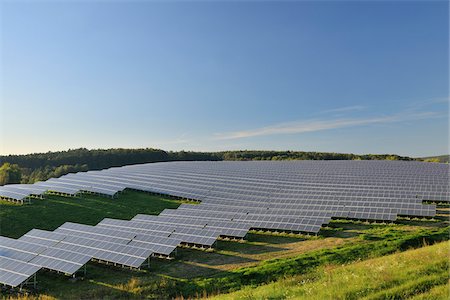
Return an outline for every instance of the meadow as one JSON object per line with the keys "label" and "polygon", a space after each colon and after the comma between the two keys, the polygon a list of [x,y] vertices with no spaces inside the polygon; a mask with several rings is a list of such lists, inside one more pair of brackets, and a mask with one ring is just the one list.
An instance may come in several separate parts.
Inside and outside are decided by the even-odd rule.
{"label": "meadow", "polygon": [[212,298],[217,300],[234,299],[374,299],[448,299],[450,285],[448,276],[450,243],[446,241],[430,246],[393,254],[379,258],[371,259],[346,265],[330,264],[319,267],[315,271],[299,276],[295,276],[272,283],[258,287],[247,287],[237,292]]}
{"label": "meadow", "polygon": [[95,225],[104,218],[109,217],[123,219],[132,219],[137,213],[152,214],[158,214],[166,208],[176,208],[183,202],[176,200],[167,198],[129,190],[126,190],[117,198],[112,199],[104,197],[84,194],[78,197],[65,197],[54,195],[46,195],[45,199],[39,200],[38,199],[32,200],[32,204],[26,205],[13,204],[12,202],[0,201],[0,235],[17,238],[34,228],[46,230],[54,230],[65,222],[76,222],[91,225]]}
{"label": "meadow", "polygon": [[[225,297],[248,299],[272,298],[270,291],[277,290],[277,284],[293,288],[285,295],[274,294],[273,299],[281,299],[302,294],[296,283],[301,277],[311,284],[306,287],[319,288],[326,278],[334,278],[326,272],[343,267],[356,266],[361,274],[371,275],[372,270],[357,264],[388,255],[445,241],[449,239],[448,205],[440,205],[439,216],[432,220],[400,218],[397,222],[387,224],[335,219],[316,236],[280,233],[276,234],[252,231],[243,242],[219,240],[215,251],[209,252],[180,247],[174,260],[153,259],[150,268],[134,271],[93,263],[88,263],[86,276],[73,279],[46,271],[38,272],[38,288],[19,294],[3,292],[2,296],[23,299],[138,299],[202,298],[221,294]],[[43,200],[34,200],[32,204],[20,206],[4,202],[0,202],[0,230],[2,235],[17,238],[32,228],[52,230],[67,221],[93,225],[105,217],[124,219],[129,219],[138,213],[157,214],[165,208],[177,208],[181,201],[134,191],[126,191],[115,199],[86,195],[80,198],[70,198],[52,195]],[[435,284],[425,284],[418,295],[430,293],[441,294],[445,289],[439,287],[443,284],[441,280]],[[434,269],[430,267],[429,274],[418,273],[426,282],[428,275],[440,277],[447,265]],[[379,280],[374,277],[376,281],[366,296],[376,295]],[[238,290],[237,294],[224,294]],[[390,287],[395,288],[395,279]]]}

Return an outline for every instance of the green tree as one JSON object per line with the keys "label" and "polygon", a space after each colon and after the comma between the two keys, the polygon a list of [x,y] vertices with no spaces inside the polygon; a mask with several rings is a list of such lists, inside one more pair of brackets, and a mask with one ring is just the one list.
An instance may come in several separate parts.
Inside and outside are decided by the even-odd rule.
{"label": "green tree", "polygon": [[16,164],[4,163],[0,168],[0,185],[10,184],[15,183],[20,183],[22,175],[20,167]]}
{"label": "green tree", "polygon": [[436,157],[437,158],[429,158],[424,160],[425,162],[429,162],[438,163],[440,162],[440,159]]}

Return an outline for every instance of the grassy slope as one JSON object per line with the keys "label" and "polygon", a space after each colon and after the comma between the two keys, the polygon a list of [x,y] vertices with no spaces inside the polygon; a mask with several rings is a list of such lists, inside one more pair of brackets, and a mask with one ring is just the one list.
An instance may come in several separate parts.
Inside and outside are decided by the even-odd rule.
{"label": "grassy slope", "polygon": [[[293,237],[251,235],[251,242],[240,244],[239,249],[233,249],[236,243],[228,242],[221,242],[220,251],[209,253],[181,248],[179,257],[173,261],[155,261],[151,269],[136,272],[95,264],[88,264],[88,276],[83,280],[73,282],[62,276],[46,272],[39,274],[39,294],[50,299],[140,299],[144,298],[157,299],[166,299],[182,295],[186,297],[196,297],[201,295],[240,289],[247,285],[266,283],[296,274],[312,274],[325,266],[348,263],[371,257],[379,257],[402,247],[419,246],[431,235],[438,240],[448,238],[448,231],[443,228],[424,229],[422,233],[411,232],[401,225],[385,230],[381,224],[377,228],[365,229],[362,224],[359,229],[362,235],[352,237],[338,246],[318,245],[318,241],[326,242],[332,237],[307,240],[300,239],[294,242]],[[288,255],[284,249],[290,244],[314,244],[313,248]],[[265,257],[264,250],[270,250],[259,247],[274,247],[281,255],[286,254],[286,258],[266,260],[275,254],[269,252]],[[365,231],[369,231],[370,239],[361,238]],[[255,259],[259,254],[264,256],[261,261]],[[387,235],[391,235],[391,239],[385,239]],[[260,237],[267,241],[262,243]]]}
{"label": "grassy slope", "polygon": [[441,163],[449,163],[449,161],[450,155],[441,155],[439,156],[425,157],[419,158],[422,160],[426,160],[435,159],[439,161]]}
{"label": "grassy slope", "polygon": [[[318,237],[293,235],[272,235],[257,233],[249,233],[248,240],[242,243],[223,241],[219,241],[217,250],[211,253],[188,249],[179,249],[177,259],[172,261],[154,260],[151,269],[137,272],[92,263],[88,263],[88,272],[86,277],[74,282],[63,276],[48,272],[39,272],[37,296],[46,299],[87,299],[110,298],[114,299],[133,298],[145,298],[162,299],[178,295],[191,296],[201,295],[205,291],[209,293],[224,292],[239,289],[248,284],[262,284],[288,276],[304,274],[326,265],[346,263],[370,257],[376,257],[411,247],[423,245],[423,240],[436,241],[448,239],[448,215],[439,220],[430,221],[412,220],[402,220],[394,224],[387,225],[345,221],[333,221]],[[127,192],[118,199],[109,199],[87,196],[83,199],[73,199],[54,196],[47,200],[36,200],[33,204],[25,206],[0,205],[1,226],[3,235],[17,236],[33,227],[52,229],[69,220],[89,224],[95,224],[104,217],[111,217],[128,219],[139,213],[156,213],[165,208],[178,206],[179,202],[136,192]],[[448,213],[448,206],[442,212]]]}
{"label": "grassy slope", "polygon": [[255,288],[249,287],[237,292],[216,297],[214,299],[341,299],[403,299],[415,296],[419,299],[424,298],[449,299],[449,280],[448,275],[450,242],[443,242],[435,245],[351,264],[347,265],[326,265],[310,273],[300,276],[293,277]]}
{"label": "grassy slope", "polygon": [[33,200],[32,204],[28,205],[21,205],[11,204],[10,202],[0,201],[0,235],[16,238],[21,236],[33,228],[49,230],[53,230],[64,223],[69,221],[92,225],[95,225],[105,217],[125,219],[130,219],[139,213],[153,214],[157,214],[166,208],[177,208],[182,202],[144,193],[127,190],[115,199],[111,199],[103,197],[88,195],[81,197],[73,198],[50,195],[43,200]]}

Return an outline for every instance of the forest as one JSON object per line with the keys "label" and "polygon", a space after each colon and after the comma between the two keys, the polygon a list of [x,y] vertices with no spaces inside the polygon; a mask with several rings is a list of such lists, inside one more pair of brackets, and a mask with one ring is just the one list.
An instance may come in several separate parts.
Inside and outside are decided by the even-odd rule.
{"label": "forest", "polygon": [[133,164],[168,161],[208,161],[237,160],[241,161],[252,160],[418,160],[414,158],[390,154],[363,154],[365,155],[337,153],[293,151],[248,151],[250,150],[217,152],[167,151],[149,148],[133,149],[116,148],[112,149],[92,149],[81,148],[64,151],[18,155],[0,156],[0,185],[15,183],[32,183],[64,175],[69,173],[92,170],[96,170]]}

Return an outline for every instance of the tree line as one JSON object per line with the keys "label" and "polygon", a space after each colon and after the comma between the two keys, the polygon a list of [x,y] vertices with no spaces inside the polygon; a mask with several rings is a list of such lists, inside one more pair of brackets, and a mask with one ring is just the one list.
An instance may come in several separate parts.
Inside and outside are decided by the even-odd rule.
{"label": "tree line", "polygon": [[252,160],[416,160],[409,157],[386,154],[381,155],[375,154],[368,154],[364,155],[335,153],[290,151],[245,151],[204,152],[180,151],[175,152],[149,148],[141,149],[98,149],[90,150],[81,148],[64,151],[18,155],[0,156],[0,185],[15,183],[32,183],[76,172],[92,170],[96,170],[133,164],[168,161],[206,161],[237,160],[241,161]]}
{"label": "tree line", "polygon": [[408,157],[390,154],[367,154],[363,155],[339,153],[317,152],[291,151],[250,151],[247,150],[243,151],[232,151],[220,152],[220,155],[223,160],[405,160],[407,161],[415,159]]}

